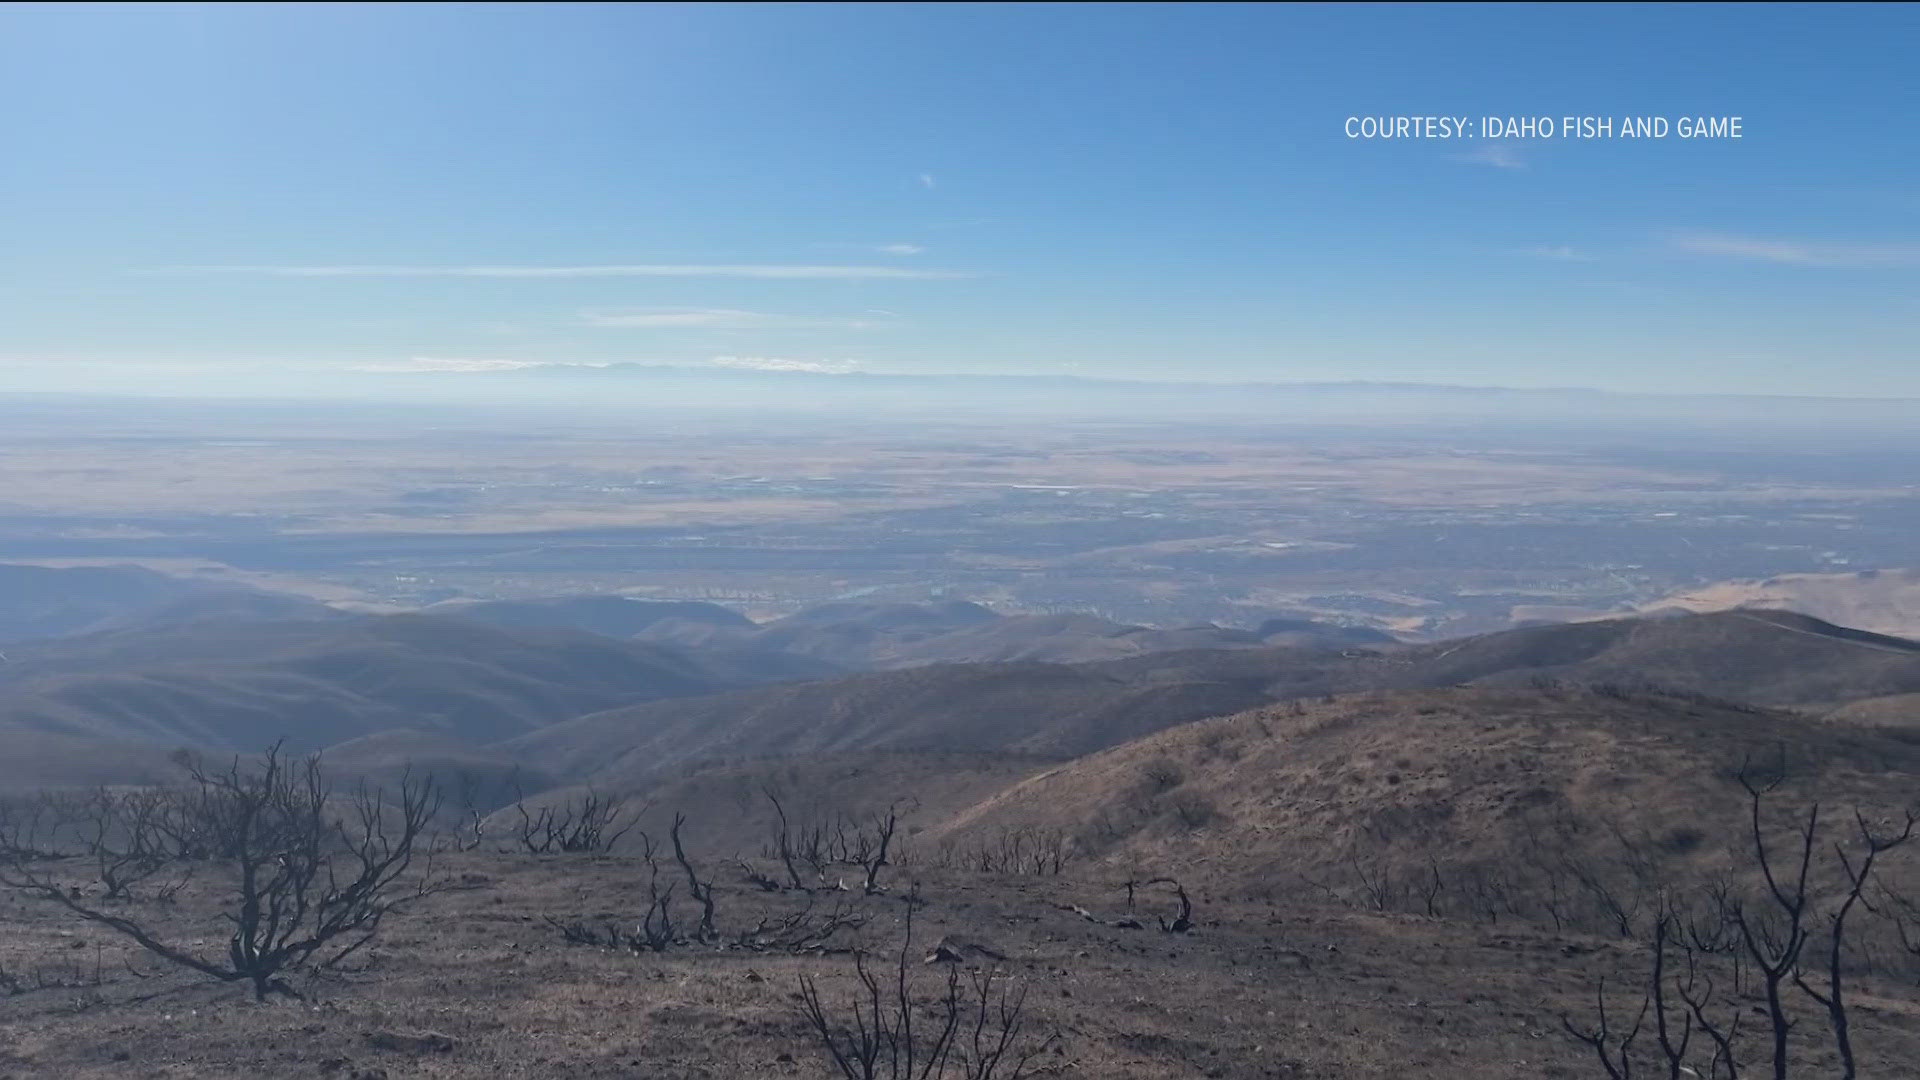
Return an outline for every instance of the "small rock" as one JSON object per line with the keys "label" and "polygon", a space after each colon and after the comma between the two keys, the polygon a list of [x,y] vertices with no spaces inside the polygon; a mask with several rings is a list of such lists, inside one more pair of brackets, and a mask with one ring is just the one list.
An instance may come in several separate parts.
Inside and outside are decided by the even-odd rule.
{"label": "small rock", "polygon": [[416,1035],[379,1031],[370,1033],[365,1036],[367,1043],[377,1049],[410,1054],[443,1053],[452,1052],[456,1041],[448,1036],[436,1033],[425,1033]]}
{"label": "small rock", "polygon": [[970,958],[981,958],[1004,961],[1007,957],[1003,952],[977,940],[950,935],[940,939],[926,957],[925,963],[950,962],[962,962]]}

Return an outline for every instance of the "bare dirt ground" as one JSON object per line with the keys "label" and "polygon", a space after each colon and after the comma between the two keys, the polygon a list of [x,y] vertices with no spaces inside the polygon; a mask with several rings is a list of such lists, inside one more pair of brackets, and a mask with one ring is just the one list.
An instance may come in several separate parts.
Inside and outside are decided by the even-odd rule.
{"label": "bare dirt ground", "polygon": [[[817,913],[842,905],[869,918],[861,929],[836,931],[817,952],[756,951],[737,940],[764,919],[806,907],[803,894],[757,890],[732,863],[699,859],[716,878],[718,944],[686,942],[646,955],[568,943],[545,918],[634,921],[645,904],[644,865],[629,857],[471,854],[441,856],[433,870],[456,885],[392,919],[375,945],[340,971],[294,980],[301,998],[256,1003],[248,989],[169,969],[106,929],[78,922],[49,900],[0,896],[0,961],[21,990],[0,999],[0,1077],[390,1077],[815,1077],[832,1075],[800,1012],[799,977],[814,975],[831,1010],[849,999],[856,944],[889,956],[900,947],[909,872],[920,882],[911,975],[929,997],[945,975],[921,957],[944,937],[958,944],[968,966],[999,968],[1025,1000],[1023,1043],[1059,1037],[1036,1061],[1040,1075],[1079,1077],[1537,1078],[1600,1075],[1588,1052],[1560,1031],[1563,1010],[1585,1021],[1598,975],[1630,983],[1642,960],[1615,940],[1329,908],[1231,903],[1196,894],[1195,929],[1184,935],[1157,930],[1154,917],[1173,912],[1164,888],[1139,893],[1139,930],[1107,925],[1125,915],[1125,893],[1109,883],[895,868],[891,895],[827,892],[811,899]],[[1857,993],[1854,1017],[1864,1076],[1907,1077],[1920,1054],[1920,1002],[1911,988],[1867,983]],[[211,879],[190,885],[173,904],[136,901],[124,909],[209,952],[224,947],[224,930],[208,904]],[[683,897],[675,914],[688,930],[698,913]],[[1827,1056],[1805,1033],[1807,1065]]]}

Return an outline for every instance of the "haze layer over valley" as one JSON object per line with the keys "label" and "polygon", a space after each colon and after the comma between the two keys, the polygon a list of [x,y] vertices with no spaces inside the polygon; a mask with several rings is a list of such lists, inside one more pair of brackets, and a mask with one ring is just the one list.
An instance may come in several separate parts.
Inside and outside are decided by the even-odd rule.
{"label": "haze layer over valley", "polygon": [[[397,610],[445,601],[592,594],[720,602],[760,620],[836,600],[982,602],[1008,614],[1087,614],[1170,629],[1203,621],[1250,629],[1273,617],[1299,617],[1427,640],[1536,621],[1632,612],[1723,581],[1829,574],[1824,596],[1845,593],[1848,574],[1908,566],[1919,509],[1911,434],[1863,412],[1836,435],[1823,424],[1847,403],[1729,404],[1729,417],[1710,423],[1650,415],[1638,398],[1590,406],[1585,421],[1566,420],[1553,400],[1456,390],[1436,395],[1462,416],[1448,423],[1405,413],[1402,388],[1244,393],[1238,414],[1184,420],[1134,400],[1129,416],[1086,417],[1061,396],[1052,416],[1004,419],[956,408],[942,419],[836,412],[664,411],[643,406],[419,407],[11,399],[1,406],[13,435],[1,460],[0,559],[58,565],[135,563],[213,581],[246,582],[362,610]],[[1916,630],[1912,609],[1882,600],[1875,630]],[[1684,607],[1737,605],[1725,590]],[[1818,613],[1844,620],[1854,609],[1831,599]]]}

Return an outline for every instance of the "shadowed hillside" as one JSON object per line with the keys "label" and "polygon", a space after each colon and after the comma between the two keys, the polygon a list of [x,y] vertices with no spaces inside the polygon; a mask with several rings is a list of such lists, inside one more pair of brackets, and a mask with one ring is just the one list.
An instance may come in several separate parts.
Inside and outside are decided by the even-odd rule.
{"label": "shadowed hillside", "polygon": [[1065,614],[1009,617],[895,649],[882,659],[882,666],[899,667],[946,662],[1034,660],[1065,663],[1093,661],[1165,651],[1201,648],[1255,647],[1265,642],[1254,632],[1210,626],[1164,629],[1131,626],[1089,615]]}
{"label": "shadowed hillside", "polygon": [[53,568],[0,563],[0,643],[211,620],[325,618],[339,614],[325,605],[306,598],[170,576],[135,566]]}
{"label": "shadowed hillside", "polygon": [[1406,658],[1428,685],[1462,682],[1510,684],[1535,674],[1587,682],[1653,686],[1769,705],[1813,705],[1920,689],[1920,643],[1850,629],[1793,613],[1733,611],[1691,617],[1615,620],[1512,631],[1416,651]]}
{"label": "shadowed hillside", "polygon": [[405,615],[304,622],[206,624],[162,632],[131,631],[36,643],[13,650],[0,675],[0,727],[230,749],[254,749],[282,736],[301,746],[320,746],[393,728],[415,728],[484,743],[608,707],[818,674],[811,664],[791,659],[785,670],[758,660],[746,664],[572,631],[507,629],[433,616]]}
{"label": "shadowed hillside", "polygon": [[443,812],[456,818],[476,811],[484,813],[555,785],[554,779],[506,755],[497,753],[442,733],[397,728],[349,740],[324,749],[320,756],[329,774],[354,783],[364,782],[378,788],[398,791],[403,781],[433,781],[444,799]]}
{"label": "shadowed hillside", "polygon": [[0,730],[0,794],[51,788],[76,788],[100,785],[171,783],[180,779],[180,769],[168,759],[175,747],[150,742],[103,739],[98,737],[34,730]]}
{"label": "shadowed hillside", "polygon": [[693,647],[711,647],[725,642],[822,659],[850,670],[884,670],[937,664],[1005,661],[1092,662],[1174,650],[1253,648],[1272,644],[1306,647],[1346,644],[1392,645],[1396,642],[1382,634],[1299,619],[1274,619],[1251,631],[1206,624],[1174,628],[1136,626],[1084,613],[1001,615],[968,601],[927,604],[842,602],[817,606],[754,628],[697,620],[664,619],[639,632],[640,638]]}
{"label": "shadowed hillside", "polygon": [[1235,687],[1204,683],[1136,685],[1088,670],[1062,665],[1008,663],[936,666],[734,692],[720,696],[638,706],[583,717],[514,739],[502,748],[556,774],[628,785],[689,763],[727,757],[802,756],[881,749],[997,751],[1068,757],[1181,722],[1245,709],[1266,699]]}
{"label": "shadowed hillside", "polygon": [[1539,678],[1657,688],[1769,705],[1817,706],[1920,689],[1920,644],[1837,626],[1792,613],[1735,611],[1682,617],[1623,619],[1529,627],[1418,647],[1387,651],[1274,649],[1224,653],[1167,653],[1104,665],[1097,669],[1122,678],[1223,681],[1258,687],[1276,699],[1376,689],[1403,689],[1457,685],[1522,685]]}
{"label": "shadowed hillside", "polygon": [[612,596],[588,595],[527,600],[469,601],[445,601],[422,610],[427,614],[455,617],[503,627],[523,629],[544,628],[572,629],[619,638],[632,637],[666,619],[724,629],[750,631],[755,626],[750,619],[730,609],[712,604],[690,601],[661,601]]}
{"label": "shadowed hillside", "polygon": [[929,604],[840,602],[815,606],[754,628],[745,638],[757,647],[825,660],[852,671],[883,666],[893,650],[957,631],[997,622],[998,616],[982,606],[968,602]]}
{"label": "shadowed hillside", "polygon": [[934,665],[635,707],[569,721],[516,740],[508,749],[561,776],[604,777],[629,785],[683,765],[719,757],[804,756],[879,749],[934,749],[1024,753],[1067,757],[1099,750],[1173,725],[1270,703],[1373,690],[1419,689],[1457,685],[1524,687],[1543,680],[1665,690],[1761,704],[1816,704],[1880,695],[1920,684],[1920,646],[1783,614],[1728,613],[1671,619],[1627,620],[1534,627],[1435,645],[1404,649],[1252,648],[1168,652],[1085,665],[1022,663]]}

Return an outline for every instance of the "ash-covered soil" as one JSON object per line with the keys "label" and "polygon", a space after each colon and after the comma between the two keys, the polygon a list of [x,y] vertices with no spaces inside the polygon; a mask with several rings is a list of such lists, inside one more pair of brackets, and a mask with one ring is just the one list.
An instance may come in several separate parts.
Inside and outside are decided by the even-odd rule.
{"label": "ash-covered soil", "polygon": [[[1125,891],[1111,882],[890,867],[888,894],[768,892],[748,883],[736,862],[696,858],[715,879],[717,942],[680,941],[655,954],[569,943],[551,922],[631,925],[646,907],[645,863],[627,856],[472,854],[441,855],[432,870],[455,885],[392,917],[378,940],[337,970],[293,979],[299,995],[254,1002],[250,989],[171,968],[107,929],[82,923],[48,900],[0,894],[0,960],[19,991],[0,998],[0,1077],[29,1077],[642,1078],[669,1077],[816,1077],[836,1075],[801,1012],[800,977],[812,975],[830,1012],[842,1014],[855,988],[853,950],[864,947],[887,980],[901,945],[910,881],[918,882],[909,973],[923,1006],[937,999],[950,961],[924,959],[944,941],[966,971],[996,971],[1024,1002],[1019,1046],[1045,1046],[1028,1075],[1092,1078],[1227,1077],[1522,1078],[1598,1076],[1590,1051],[1562,1033],[1561,1013],[1586,1021],[1597,977],[1630,987],[1645,963],[1629,944],[1607,938],[1307,905],[1272,906],[1216,899],[1196,890],[1192,932],[1164,933],[1157,922],[1177,909],[1168,887],[1139,888],[1130,928]],[[1920,1005],[1911,987],[1865,980],[1854,994],[1854,1020],[1864,1076],[1901,1077],[1920,1056]],[[225,947],[207,878],[168,903],[136,900],[120,909],[210,953]],[[866,920],[793,952],[776,943],[781,919],[808,909],[802,927],[818,930],[830,914]],[[695,930],[699,909],[680,892],[673,911],[682,933]],[[1809,1024],[1801,1054],[1809,1066],[1829,1057]]]}

